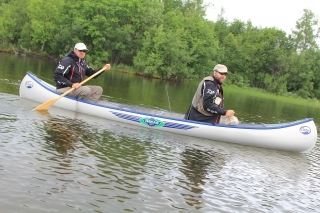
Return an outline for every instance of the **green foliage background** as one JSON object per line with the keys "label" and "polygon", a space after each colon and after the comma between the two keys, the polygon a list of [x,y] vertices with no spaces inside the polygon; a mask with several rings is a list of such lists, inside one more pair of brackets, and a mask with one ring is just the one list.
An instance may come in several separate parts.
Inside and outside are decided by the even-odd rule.
{"label": "green foliage background", "polygon": [[210,75],[215,64],[220,63],[227,65],[230,71],[227,82],[242,87],[254,87],[278,94],[290,96],[298,96],[309,99],[320,99],[320,54],[317,42],[319,35],[318,19],[312,11],[305,9],[301,18],[297,20],[295,28],[290,35],[278,28],[262,28],[253,26],[250,21],[244,22],[240,20],[229,22],[223,17],[223,11],[219,14],[216,23],[205,19],[206,5],[200,0],[99,0],[0,0],[0,48],[4,51],[11,51],[60,58],[78,42],[85,42],[90,52],[87,56],[87,60],[93,65],[100,65],[107,62],[112,63],[113,67],[127,67],[139,74],[147,76],[157,76],[167,79],[199,79],[205,76]]}

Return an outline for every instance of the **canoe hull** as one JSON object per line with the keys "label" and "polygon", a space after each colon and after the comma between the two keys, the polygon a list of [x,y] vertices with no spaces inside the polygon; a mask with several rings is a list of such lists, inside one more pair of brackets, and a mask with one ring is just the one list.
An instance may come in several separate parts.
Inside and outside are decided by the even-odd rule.
{"label": "canoe hull", "polygon": [[[94,103],[81,100],[66,96],[55,102],[53,106],[64,109],[124,123],[131,125],[155,129],[163,131],[195,137],[213,140],[273,149],[297,152],[309,152],[315,146],[317,139],[317,130],[314,122],[312,118],[308,118],[293,122],[278,124],[242,125],[237,126],[221,125],[214,125],[206,123],[191,121],[182,119],[182,114],[176,114],[174,118],[163,112],[151,109],[145,112],[124,108],[120,104],[108,102]],[[41,103],[60,96],[55,90],[53,86],[39,79],[29,71],[20,84],[20,97]]]}

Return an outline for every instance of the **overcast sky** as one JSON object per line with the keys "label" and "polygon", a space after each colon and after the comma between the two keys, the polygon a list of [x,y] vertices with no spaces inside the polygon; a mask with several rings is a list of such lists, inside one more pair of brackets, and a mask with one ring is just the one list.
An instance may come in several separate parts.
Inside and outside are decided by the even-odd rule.
{"label": "overcast sky", "polygon": [[210,3],[214,5],[209,6],[207,11],[206,18],[213,21],[216,21],[217,17],[220,12],[222,7],[224,8],[225,12],[223,16],[225,18],[230,22],[231,22],[236,18],[244,22],[251,20],[253,26],[265,28],[266,27],[275,27],[284,31],[288,34],[291,34],[291,29],[294,29],[296,21],[301,18],[303,13],[303,9],[308,9],[312,11],[317,17],[320,22],[320,0],[204,0],[205,3]]}

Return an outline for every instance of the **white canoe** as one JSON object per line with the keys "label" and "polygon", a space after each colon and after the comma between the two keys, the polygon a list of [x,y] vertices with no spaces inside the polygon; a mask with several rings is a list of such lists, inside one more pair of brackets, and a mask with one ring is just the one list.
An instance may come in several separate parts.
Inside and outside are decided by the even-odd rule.
{"label": "white canoe", "polygon": [[[185,120],[182,114],[174,113],[152,109],[148,109],[127,105],[105,101],[99,101],[96,103],[79,100],[72,97],[66,96],[54,103],[53,107],[56,107],[85,114],[138,126],[148,128],[152,128],[163,131],[212,140],[266,148],[280,150],[298,152],[309,152],[315,145],[317,141],[317,129],[312,118],[307,118],[300,120],[286,123],[274,124],[241,124],[237,126],[223,125],[220,124],[214,125],[207,123]],[[60,94],[56,92],[55,87],[38,78],[29,71],[20,84],[20,97],[41,103],[60,96]],[[35,103],[35,107],[40,104]]]}

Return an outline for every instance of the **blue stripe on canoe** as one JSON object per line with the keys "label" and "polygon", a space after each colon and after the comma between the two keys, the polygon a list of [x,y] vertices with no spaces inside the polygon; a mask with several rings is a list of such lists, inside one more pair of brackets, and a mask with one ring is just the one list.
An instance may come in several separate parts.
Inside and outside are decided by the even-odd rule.
{"label": "blue stripe on canoe", "polygon": [[120,118],[133,121],[136,122],[141,122],[139,121],[140,117],[126,114],[114,112],[112,112],[113,114]]}
{"label": "blue stripe on canoe", "polygon": [[[164,122],[164,126],[163,127],[178,129],[188,130],[190,129],[197,128],[199,127],[188,125],[182,124],[171,122],[165,122],[161,120],[160,121]],[[140,120],[140,118],[144,118],[142,117],[131,115],[115,112],[111,112],[115,115],[120,118],[136,122],[141,123]],[[158,117],[157,119],[159,120]],[[151,116],[150,118],[152,118]]]}
{"label": "blue stripe on canoe", "polygon": [[164,126],[165,127],[169,128],[182,129],[188,130],[189,129],[197,128],[199,127],[193,126],[182,124],[170,122],[166,122]]}

